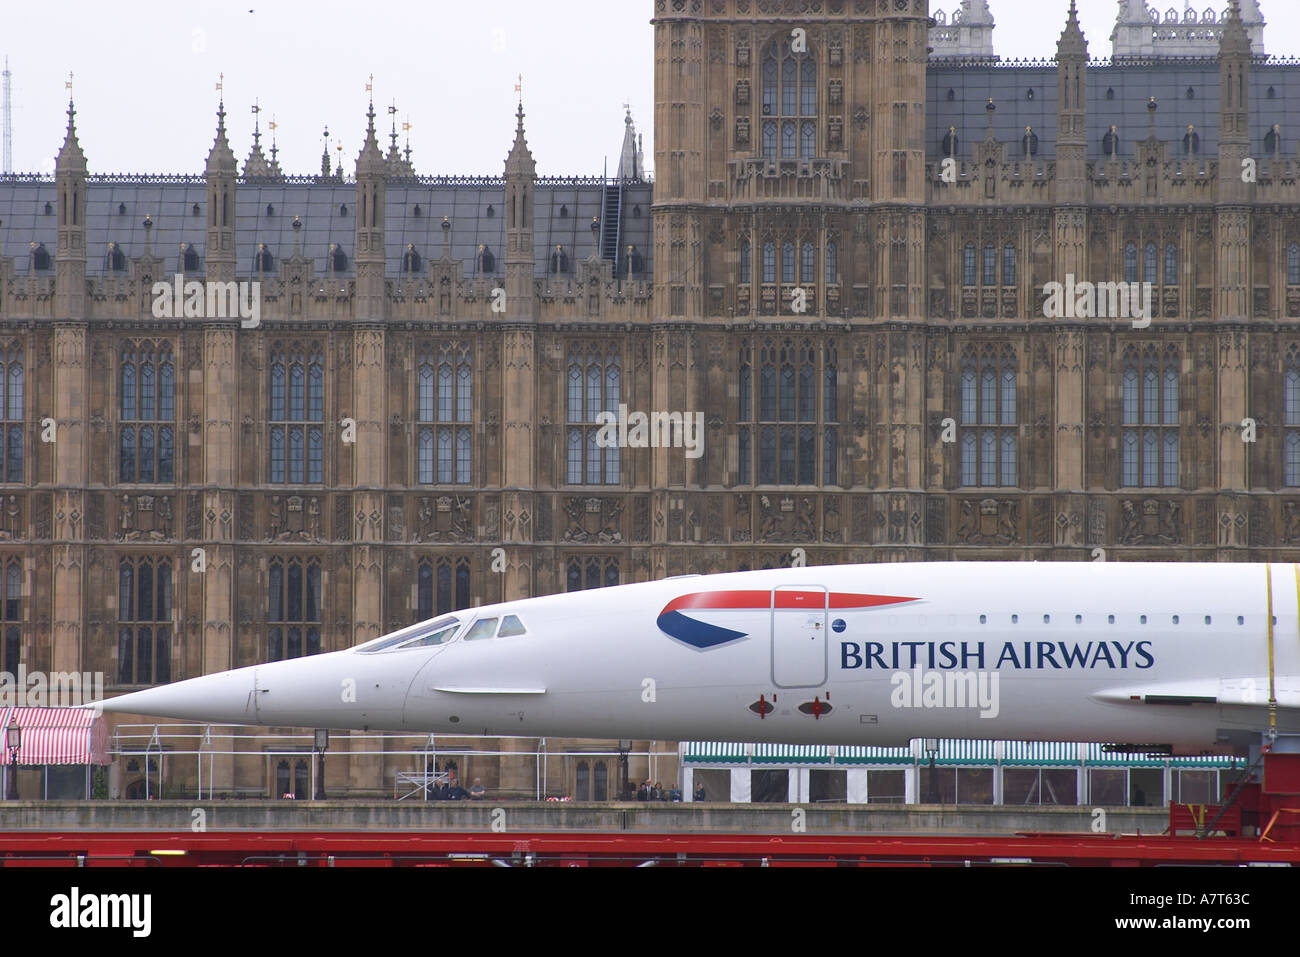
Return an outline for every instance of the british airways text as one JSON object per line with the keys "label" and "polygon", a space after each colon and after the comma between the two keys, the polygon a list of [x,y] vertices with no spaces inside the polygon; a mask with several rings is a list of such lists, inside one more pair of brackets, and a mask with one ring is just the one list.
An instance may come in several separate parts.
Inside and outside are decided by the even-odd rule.
{"label": "british airways text", "polygon": [[1004,642],[994,656],[996,645],[986,648],[985,642],[930,642],[922,641],[864,642],[842,641],[840,645],[841,669],[877,669],[895,671],[923,667],[929,669],[1005,669],[1015,670],[1080,669],[1149,669],[1155,665],[1149,641],[1129,642],[1109,641],[1080,644],[1063,642]]}

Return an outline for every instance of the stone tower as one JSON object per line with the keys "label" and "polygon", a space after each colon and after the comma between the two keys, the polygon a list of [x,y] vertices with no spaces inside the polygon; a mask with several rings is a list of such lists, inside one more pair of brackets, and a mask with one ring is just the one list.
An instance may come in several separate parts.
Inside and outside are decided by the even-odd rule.
{"label": "stone tower", "polygon": [[[338,443],[341,467],[351,458],[351,483],[346,474],[340,474],[341,483],[354,485],[353,508],[360,515],[382,514],[384,510],[385,457],[384,453],[386,312],[385,269],[385,216],[387,164],[377,141],[371,102],[365,139],[356,163],[355,254],[356,276],[356,307],[354,316],[351,415],[339,414],[354,419],[355,444]],[[373,521],[360,530],[353,553],[354,638],[359,643],[383,634],[382,584],[383,580],[383,529]]]}
{"label": "stone tower", "polygon": [[[516,136],[504,167],[506,230],[504,306],[502,337],[504,449],[502,461],[503,513],[519,516],[532,516],[537,436],[534,431],[536,320],[534,226],[536,179],[536,163],[526,141],[522,101],[518,108]],[[507,523],[506,533],[519,541],[506,540],[506,562],[502,597],[507,600],[532,595],[530,563],[520,557],[524,540],[526,522]]]}
{"label": "stone tower", "polygon": [[[236,361],[239,320],[208,317],[203,321],[203,446],[204,515],[229,516],[235,512],[234,488],[238,480],[235,424],[241,375]],[[204,605],[203,665],[206,673],[232,667],[236,659],[231,624],[234,618],[235,535],[231,521],[206,522],[207,570],[203,577]],[[219,105],[217,133],[206,163],[206,191],[207,221],[205,255],[207,281],[233,282],[236,278],[236,160],[226,136],[224,105]]]}
{"label": "stone tower", "polygon": [[56,160],[57,216],[57,238],[55,262],[54,375],[51,404],[56,433],[53,449],[53,475],[29,476],[32,481],[52,480],[55,487],[55,519],[52,565],[54,611],[51,666],[56,671],[79,670],[83,660],[81,611],[85,553],[78,517],[86,513],[83,488],[88,456],[87,336],[86,161],[75,132],[75,109],[69,100],[67,136]]}
{"label": "stone tower", "polygon": [[1249,98],[1251,48],[1238,0],[1232,0],[1223,31],[1220,48],[1219,167],[1216,202],[1217,286],[1217,316],[1222,324],[1218,333],[1221,368],[1219,380],[1220,426],[1219,445],[1220,475],[1218,483],[1223,491],[1243,491],[1246,487],[1246,446],[1241,440],[1241,424],[1247,413],[1248,380],[1248,348],[1243,331],[1252,309],[1250,297],[1252,215],[1250,206],[1255,191],[1245,168],[1250,153]]}
{"label": "stone tower", "polygon": [[[1087,112],[1087,44],[1078,22],[1076,6],[1072,1],[1066,25],[1057,46],[1058,125],[1056,194],[1054,206],[1056,274],[1059,282],[1069,273],[1081,278],[1087,276],[1087,210],[1086,206]],[[1082,330],[1061,328],[1056,334],[1056,406],[1057,410],[1056,483],[1061,489],[1079,493],[1085,486],[1084,449],[1085,387],[1081,364],[1073,360],[1082,350]]]}

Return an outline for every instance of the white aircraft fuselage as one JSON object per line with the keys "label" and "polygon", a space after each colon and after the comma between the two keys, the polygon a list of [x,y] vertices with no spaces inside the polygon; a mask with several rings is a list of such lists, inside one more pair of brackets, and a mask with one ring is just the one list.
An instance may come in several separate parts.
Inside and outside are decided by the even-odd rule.
{"label": "white aircraft fuselage", "polygon": [[1300,571],[1293,564],[987,563],[942,562],[810,567],[686,577],[515,601],[454,613],[345,651],[252,666],[120,696],[103,704],[105,711],[240,725],[503,735],[897,745],[919,737],[1091,741],[1171,748],[1174,753],[1220,753],[1258,743],[1272,723],[1279,732],[1300,732]]}

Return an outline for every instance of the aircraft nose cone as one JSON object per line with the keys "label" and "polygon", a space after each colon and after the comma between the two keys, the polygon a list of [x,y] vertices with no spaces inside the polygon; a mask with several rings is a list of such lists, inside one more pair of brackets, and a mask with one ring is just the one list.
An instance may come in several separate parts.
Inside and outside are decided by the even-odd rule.
{"label": "aircraft nose cone", "polygon": [[104,712],[232,724],[256,724],[256,710],[253,698],[255,687],[255,666],[190,679],[109,699],[100,706]]}

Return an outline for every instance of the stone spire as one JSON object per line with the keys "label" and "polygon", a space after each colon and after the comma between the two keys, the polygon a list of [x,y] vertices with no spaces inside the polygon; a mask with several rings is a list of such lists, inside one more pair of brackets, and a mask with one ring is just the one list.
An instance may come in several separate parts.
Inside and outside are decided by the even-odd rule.
{"label": "stone spire", "polygon": [[1071,0],[1066,26],[1060,38],[1057,49],[1058,89],[1057,185],[1058,189],[1058,205],[1083,205],[1085,200],[1087,137],[1087,43],[1079,24],[1075,0]]}
{"label": "stone spire", "polygon": [[532,154],[527,144],[524,125],[524,113],[521,101],[517,113],[517,127],[515,141],[505,163],[505,174],[507,178],[513,176],[536,177],[536,165]]}
{"label": "stone spire", "polygon": [[73,172],[78,171],[86,172],[86,161],[75,130],[75,110],[73,102],[70,97],[67,111],[68,123],[64,142],[56,158],[56,169]]}
{"label": "stone spire", "polygon": [[[252,109],[255,119],[255,126],[253,136],[253,146],[243,168],[243,176],[246,180],[259,179],[279,178],[281,173],[276,162],[267,160],[260,146],[260,107],[255,103]],[[275,150],[273,146],[273,155]]]}
{"label": "stone spire", "polygon": [[87,164],[75,130],[75,108],[70,97],[67,113],[68,125],[65,140],[56,160],[55,176],[58,201],[57,238],[55,258],[55,308],[57,318],[80,320],[85,318],[86,232],[85,225]]}
{"label": "stone spire", "polygon": [[358,321],[380,321],[385,316],[386,298],[384,292],[385,259],[386,253],[384,243],[387,165],[377,141],[374,121],[375,115],[372,99],[367,112],[367,132],[356,166],[356,215],[355,224],[357,281],[355,314]]}
{"label": "stone spire", "polygon": [[617,175],[620,180],[627,180],[639,181],[643,178],[644,166],[643,155],[629,106],[625,118],[625,133],[621,150]]}
{"label": "stone spire", "polygon": [[235,207],[237,162],[226,136],[224,104],[222,100],[218,108],[218,126],[215,141],[207,159],[206,174],[207,188],[206,273],[209,280],[226,282],[234,280],[236,263],[235,234]]}

